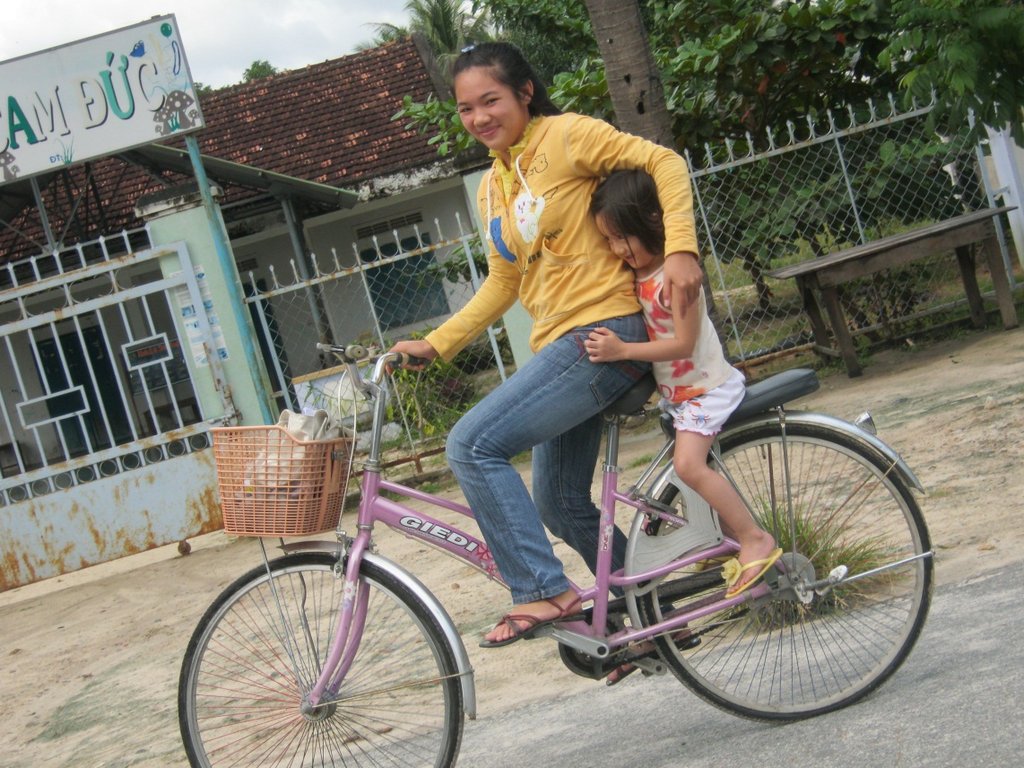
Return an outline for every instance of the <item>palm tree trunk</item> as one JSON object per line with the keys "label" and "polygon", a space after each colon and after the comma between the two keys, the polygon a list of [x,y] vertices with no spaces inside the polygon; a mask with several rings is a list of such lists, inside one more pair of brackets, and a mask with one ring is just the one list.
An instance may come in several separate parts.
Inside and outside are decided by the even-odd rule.
{"label": "palm tree trunk", "polygon": [[[661,78],[650,49],[638,2],[618,0],[585,0],[593,31],[604,62],[609,93],[615,111],[617,128],[676,150],[671,117],[667,109]],[[717,309],[708,276],[705,271],[703,282],[709,313],[717,327]]]}
{"label": "palm tree trunk", "polygon": [[638,3],[619,0],[585,0],[593,31],[605,65],[609,93],[616,115],[616,122],[621,130],[674,148],[671,118],[666,107],[662,82],[650,50]]}

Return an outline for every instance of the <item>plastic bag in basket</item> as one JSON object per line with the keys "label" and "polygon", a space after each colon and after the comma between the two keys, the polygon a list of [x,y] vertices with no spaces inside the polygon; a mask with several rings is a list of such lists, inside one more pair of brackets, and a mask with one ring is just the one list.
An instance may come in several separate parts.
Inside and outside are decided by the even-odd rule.
{"label": "plastic bag in basket", "polygon": [[308,485],[322,483],[322,476],[306,472],[308,450],[320,450],[294,443],[288,436],[300,441],[320,441],[337,439],[342,436],[341,428],[323,409],[308,413],[296,413],[286,409],[281,413],[277,425],[285,431],[269,430],[266,434],[266,443],[248,467],[243,483],[244,493],[257,501],[270,501],[296,498],[309,489]]}

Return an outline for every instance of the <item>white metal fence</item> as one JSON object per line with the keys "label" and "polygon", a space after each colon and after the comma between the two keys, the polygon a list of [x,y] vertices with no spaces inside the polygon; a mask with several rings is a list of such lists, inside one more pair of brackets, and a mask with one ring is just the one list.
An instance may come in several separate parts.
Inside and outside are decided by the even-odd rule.
{"label": "white metal fence", "polygon": [[207,446],[205,435],[183,442],[158,437],[204,420],[185,356],[191,354],[189,339],[181,339],[175,321],[185,313],[205,323],[198,335],[205,340],[209,334],[200,287],[185,250],[150,249],[145,229],[8,264],[0,272],[0,363],[6,384],[0,392],[0,454],[3,479],[0,489],[0,504],[14,503],[150,464]]}
{"label": "white metal fence", "polygon": [[148,230],[142,229],[4,265],[0,270],[0,469],[0,590],[181,539],[219,525],[206,419],[223,413],[204,414],[197,388],[217,364],[201,357],[214,348],[201,275],[196,274],[185,246],[151,247]]}
{"label": "white metal fence", "polygon": [[[487,269],[478,233],[455,216],[454,221],[421,223],[373,235],[370,245],[352,246],[350,257],[334,248],[327,259],[314,254],[305,265],[291,260],[290,274],[283,275],[272,269],[262,281],[253,271],[242,276],[250,308],[279,407],[295,411],[307,406],[331,406],[339,372],[337,361],[321,358],[315,348],[316,342],[359,343],[386,350],[394,341],[434,329],[469,300]],[[511,355],[503,349],[502,329],[498,326],[448,364],[439,361],[426,375],[399,374],[397,378],[398,397],[396,419],[410,440],[442,436],[469,404],[483,394],[483,388],[505,376]]]}

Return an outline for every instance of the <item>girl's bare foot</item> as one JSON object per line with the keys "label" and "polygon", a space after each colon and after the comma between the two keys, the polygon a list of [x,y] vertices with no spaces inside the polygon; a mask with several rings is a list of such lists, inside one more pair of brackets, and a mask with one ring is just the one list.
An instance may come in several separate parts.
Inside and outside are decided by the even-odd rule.
{"label": "girl's bare foot", "polygon": [[[735,576],[735,580],[729,584],[728,596],[733,596],[743,591],[754,581],[759,578],[776,558],[776,543],[773,537],[765,531],[759,530],[758,535],[753,539],[741,541],[740,550],[735,559],[738,563],[739,571]],[[723,575],[728,581],[730,577],[729,573],[723,571]]]}

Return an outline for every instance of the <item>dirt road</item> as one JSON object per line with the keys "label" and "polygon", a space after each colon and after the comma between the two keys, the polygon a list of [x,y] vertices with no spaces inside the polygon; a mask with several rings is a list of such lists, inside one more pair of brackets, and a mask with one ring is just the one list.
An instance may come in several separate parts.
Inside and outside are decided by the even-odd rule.
{"label": "dirt road", "polygon": [[[0,721],[0,765],[9,768],[173,767],[186,765],[176,726],[177,672],[190,632],[207,604],[231,580],[260,561],[256,542],[213,534],[194,541],[192,554],[182,558],[172,546],[0,594],[0,632],[3,663],[0,691],[4,714]],[[1024,557],[1024,529],[1020,524],[1024,500],[1024,329],[985,333],[876,355],[857,380],[838,373],[824,378],[822,390],[799,405],[849,419],[868,409],[873,413],[881,436],[900,451],[929,492],[921,501],[936,546],[939,583],[955,582]],[[508,601],[502,589],[481,580],[457,562],[439,556],[426,559],[418,545],[398,536],[384,535],[380,551],[405,564],[435,590],[464,633],[476,672],[480,718],[486,718],[512,707],[586,688],[598,692],[601,684],[576,677],[559,664],[553,644],[524,642],[501,652],[477,649],[477,637],[496,620]],[[623,465],[656,449],[658,440],[647,431],[626,441]],[[571,557],[563,547],[559,549],[568,563]]]}

